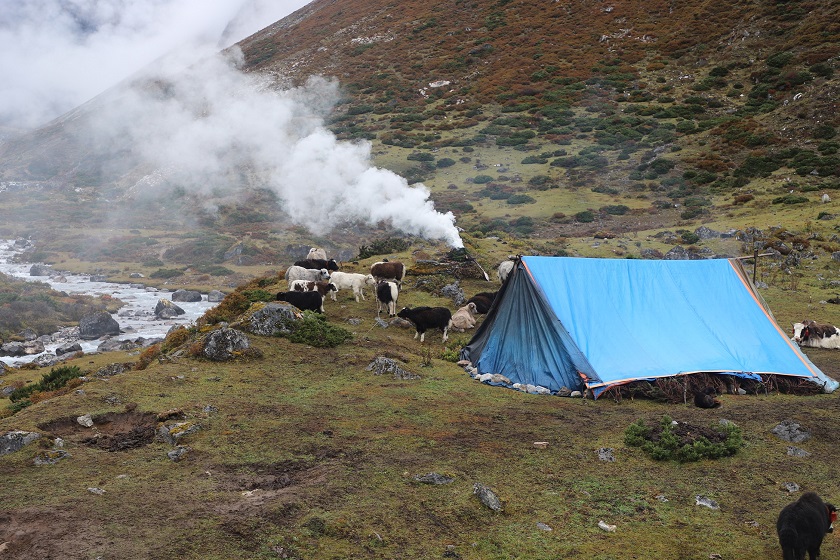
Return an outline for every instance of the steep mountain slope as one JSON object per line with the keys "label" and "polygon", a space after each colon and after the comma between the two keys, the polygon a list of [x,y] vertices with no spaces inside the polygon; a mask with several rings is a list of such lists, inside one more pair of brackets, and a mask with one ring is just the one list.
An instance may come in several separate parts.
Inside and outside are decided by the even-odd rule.
{"label": "steep mountain slope", "polygon": [[[802,223],[819,219],[825,252],[839,250],[831,206],[820,206],[822,195],[840,188],[837,128],[838,79],[834,74],[840,47],[840,6],[828,1],[792,2],[746,1],[722,4],[703,1],[539,2],[535,0],[400,2],[381,0],[317,1],[241,42],[241,68],[251,75],[271,78],[276,87],[303,86],[313,74],[337,80],[343,96],[329,115],[329,128],[342,140],[370,140],[375,164],[429,186],[438,209],[455,212],[458,224],[477,237],[508,234],[518,237],[584,239],[572,252],[590,243],[592,234],[609,237],[637,230],[651,236],[640,242],[659,251],[674,241],[693,243],[692,231],[701,223],[720,229],[766,228],[773,224],[797,230]],[[107,104],[119,107],[119,96],[108,95],[24,138],[0,144],[0,174],[7,181],[30,181],[67,193],[92,188],[112,201],[135,198],[138,186],[159,171],[140,159],[132,146],[111,142],[104,151],[86,138],[80,123]],[[260,186],[248,165],[224,179],[248,187]],[[197,205],[188,188],[177,205],[176,214]],[[202,214],[198,221],[224,231],[226,220]],[[164,79],[147,86],[166,98],[170,90]],[[677,229],[661,244],[651,237],[663,229]],[[260,229],[245,217],[236,222],[246,230]],[[169,192],[180,192],[178,178],[168,178]],[[612,253],[631,254],[639,250],[626,247]],[[270,214],[282,215],[284,200]]]}

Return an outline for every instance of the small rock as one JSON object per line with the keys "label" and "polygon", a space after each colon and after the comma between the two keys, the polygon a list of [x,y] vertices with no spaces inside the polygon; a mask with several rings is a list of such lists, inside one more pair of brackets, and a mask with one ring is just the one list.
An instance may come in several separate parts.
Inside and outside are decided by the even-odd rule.
{"label": "small rock", "polygon": [[93,427],[94,423],[90,414],[85,414],[87,415],[80,416],[76,419],[77,423],[82,426],[88,428]]}
{"label": "small rock", "polygon": [[772,429],[772,433],[783,440],[792,443],[800,443],[809,439],[811,436],[810,432],[801,428],[800,424],[791,420],[785,420]]}
{"label": "small rock", "polygon": [[614,454],[614,448],[601,448],[597,451],[599,460],[607,462],[615,462],[616,460]]}
{"label": "small rock", "polygon": [[503,511],[504,507],[500,498],[490,488],[483,484],[479,483],[474,483],[473,488],[473,492],[485,506],[494,511],[499,512]]}
{"label": "small rock", "polygon": [[533,447],[541,449],[547,448],[549,442],[543,441],[538,441],[533,443]]}
{"label": "small rock", "polygon": [[793,446],[787,446],[787,455],[791,456],[802,457],[806,457],[811,455],[811,453],[803,449]]}
{"label": "small rock", "polygon": [[714,510],[719,510],[720,508],[717,502],[701,495],[698,495],[695,497],[696,501],[696,505],[707,507]]}
{"label": "small rock", "polygon": [[91,493],[98,495],[104,495],[105,491],[105,490],[95,487],[89,487],[87,490]]}
{"label": "small rock", "polygon": [[436,485],[449,484],[453,482],[454,478],[433,472],[423,475],[415,475],[413,480],[426,484],[431,484]]}
{"label": "small rock", "polygon": [[781,485],[781,489],[785,490],[790,493],[796,492],[800,490],[800,486],[797,483],[793,482],[786,482]]}
{"label": "small rock", "polygon": [[657,495],[655,498],[662,503],[666,503],[669,501],[667,497],[665,495],[659,494],[661,495]]}
{"label": "small rock", "polygon": [[70,456],[69,452],[59,449],[45,451],[37,454],[34,460],[34,464],[37,466],[52,465]]}
{"label": "small rock", "polygon": [[536,527],[540,530],[548,532],[550,532],[553,530],[550,526],[546,524],[541,522],[536,522]]}
{"label": "small rock", "polygon": [[179,446],[174,449],[168,452],[167,455],[173,462],[177,462],[181,460],[190,450],[190,448],[182,446]]}
{"label": "small rock", "polygon": [[616,530],[616,526],[614,525],[610,525],[603,521],[604,520],[599,520],[598,525],[598,527],[606,532],[615,532]]}

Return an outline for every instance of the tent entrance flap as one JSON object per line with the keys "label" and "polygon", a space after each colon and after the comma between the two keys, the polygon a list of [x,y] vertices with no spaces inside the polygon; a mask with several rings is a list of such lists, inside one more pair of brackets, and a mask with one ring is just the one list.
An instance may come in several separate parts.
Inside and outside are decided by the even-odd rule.
{"label": "tent entrance flap", "polygon": [[462,352],[462,357],[471,360],[481,373],[500,373],[515,383],[543,386],[555,391],[564,386],[572,390],[583,389],[583,378],[600,381],[597,374],[569,336],[567,331],[553,313],[544,296],[534,283],[533,279],[521,262],[517,262],[508,280],[498,294],[494,306],[473,338]]}

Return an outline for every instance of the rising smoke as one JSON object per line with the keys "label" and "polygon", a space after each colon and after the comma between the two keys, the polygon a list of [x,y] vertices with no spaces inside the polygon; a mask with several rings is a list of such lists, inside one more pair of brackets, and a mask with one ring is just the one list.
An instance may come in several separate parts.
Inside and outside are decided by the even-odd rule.
{"label": "rising smoke", "polygon": [[[234,48],[225,56],[212,56],[195,65],[169,64],[157,68],[156,73],[133,81],[130,87],[121,89],[95,116],[93,135],[103,147],[129,141],[132,152],[165,177],[166,182],[203,196],[230,195],[246,187],[267,188],[275,192],[292,221],[321,236],[341,225],[357,222],[374,226],[384,222],[401,232],[444,241],[454,248],[463,247],[452,212],[437,212],[424,185],[410,185],[400,175],[371,165],[370,143],[339,141],[324,125],[324,117],[339,98],[339,87],[336,81],[313,76],[303,87],[280,90],[266,77],[240,72],[241,52]],[[146,180],[144,190],[153,184]]]}

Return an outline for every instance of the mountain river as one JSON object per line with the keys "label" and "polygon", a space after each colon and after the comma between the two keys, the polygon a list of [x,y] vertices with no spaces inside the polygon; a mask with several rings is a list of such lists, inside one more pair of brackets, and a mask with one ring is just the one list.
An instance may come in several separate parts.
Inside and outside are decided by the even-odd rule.
{"label": "mountain river", "polygon": [[[202,302],[175,302],[186,313],[171,319],[158,319],[153,312],[160,299],[170,299],[168,292],[137,284],[124,284],[107,282],[91,281],[91,275],[78,275],[62,272],[53,276],[30,276],[31,263],[11,263],[14,256],[21,252],[13,240],[0,240],[0,273],[28,281],[35,281],[47,283],[55,290],[72,294],[96,296],[109,295],[126,303],[113,316],[120,326],[121,334],[112,338],[117,340],[154,339],[162,339],[173,325],[191,325],[209,309],[218,304],[207,300],[207,294],[202,294]],[[45,352],[41,354],[22,356],[0,356],[0,360],[9,365],[19,365],[35,360],[43,354],[55,354],[55,349],[61,345],[71,341],[78,342],[86,353],[95,352],[103,340],[79,340],[77,331],[74,337],[68,337],[64,334],[41,338],[45,346]]]}

